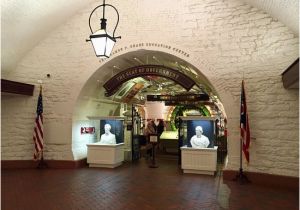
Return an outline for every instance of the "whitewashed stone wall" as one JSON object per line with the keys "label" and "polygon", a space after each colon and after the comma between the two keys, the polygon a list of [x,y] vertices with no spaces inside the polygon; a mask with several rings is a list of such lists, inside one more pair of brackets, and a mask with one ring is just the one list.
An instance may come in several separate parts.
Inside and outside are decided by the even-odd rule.
{"label": "whitewashed stone wall", "polygon": [[[100,121],[96,120],[77,120],[79,121],[74,120],[73,124],[72,135],[72,140],[73,140],[72,144],[72,148],[75,160],[79,160],[85,158],[87,153],[87,148],[86,144],[98,142],[100,139]],[[82,134],[81,131],[81,127],[94,127],[95,129],[95,133],[91,134]]]}
{"label": "whitewashed stone wall", "polygon": [[[49,35],[20,62],[16,70],[6,75],[1,75],[7,79],[36,84],[38,79],[42,79],[44,83],[44,93],[45,139],[47,146],[45,154],[46,158],[53,159],[73,160],[83,156],[75,154],[81,148],[72,148],[72,119],[83,120],[86,114],[77,103],[83,100],[88,101],[102,98],[99,93],[79,94],[82,88],[93,73],[101,71],[101,65],[113,60],[116,56],[140,49],[152,49],[174,54],[197,67],[210,81],[220,96],[228,117],[229,147],[228,169],[238,169],[239,142],[239,103],[241,80],[245,79],[252,139],[250,154],[251,162],[245,169],[251,171],[291,176],[298,176],[299,117],[298,90],[285,90],[282,85],[281,74],[298,56],[298,38],[284,25],[263,12],[239,1],[228,0],[220,1],[211,0],[165,1],[127,0],[129,1],[110,1],[120,12],[120,26],[115,35],[122,35],[122,39],[117,42],[116,49],[122,49],[106,61],[99,63],[89,43],[85,43],[85,39],[89,36],[88,17],[92,9],[99,3],[98,1],[79,12],[76,16]],[[33,97],[2,96],[2,159],[31,159],[33,150],[32,133],[34,116],[38,90]],[[176,48],[167,49],[159,46],[132,47],[125,50],[125,46],[140,43],[162,43]],[[91,103],[88,112],[99,113],[105,113],[106,111],[94,111],[98,108]],[[102,79],[110,72],[102,72]],[[51,79],[46,78],[47,73],[51,73]],[[113,14],[108,19],[113,19]]]}

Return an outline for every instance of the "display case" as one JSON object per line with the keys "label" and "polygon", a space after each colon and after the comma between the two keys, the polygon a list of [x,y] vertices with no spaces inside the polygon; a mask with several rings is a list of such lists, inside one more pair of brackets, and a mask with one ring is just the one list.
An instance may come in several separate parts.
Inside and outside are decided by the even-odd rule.
{"label": "display case", "polygon": [[139,111],[138,107],[133,105],[132,108],[132,117],[133,115],[132,122],[132,146],[131,148],[132,152],[132,158],[130,158],[134,161],[139,160],[142,155],[142,153],[141,148],[145,148],[143,147],[147,144],[147,140],[145,136],[144,135],[144,121],[141,113],[139,113]]}
{"label": "display case", "polygon": [[180,137],[182,140],[182,146],[184,146],[196,148],[214,148],[215,141],[216,137],[215,126],[215,122],[216,118],[212,117],[204,117],[190,116],[188,117],[180,117],[180,122],[179,131]]}
{"label": "display case", "polygon": [[99,122],[99,126],[96,130],[99,135],[97,143],[93,143],[87,144],[88,149],[87,156],[87,161],[90,167],[104,167],[113,168],[121,165],[124,160],[124,119],[121,117],[87,117],[91,120],[95,120]]}
{"label": "display case", "polygon": [[208,174],[212,175],[215,173],[217,164],[217,146],[215,146],[216,133],[215,132],[216,118],[210,117],[192,116],[187,117],[180,117],[179,134],[181,145],[181,166],[184,172],[185,173],[189,173]]}
{"label": "display case", "polygon": [[163,131],[160,137],[160,145],[163,151],[167,152],[171,152],[179,154],[178,153],[178,131]]}
{"label": "display case", "polygon": [[[117,144],[124,143],[124,125],[123,127],[124,119],[122,118],[107,118],[105,119],[100,119],[100,137],[99,141],[100,143],[103,142],[103,144]],[[110,140],[110,136],[112,136],[113,141],[105,141],[106,139]],[[110,130],[109,128],[110,126]],[[113,136],[114,134],[114,138]],[[114,139],[115,137],[115,141]]]}

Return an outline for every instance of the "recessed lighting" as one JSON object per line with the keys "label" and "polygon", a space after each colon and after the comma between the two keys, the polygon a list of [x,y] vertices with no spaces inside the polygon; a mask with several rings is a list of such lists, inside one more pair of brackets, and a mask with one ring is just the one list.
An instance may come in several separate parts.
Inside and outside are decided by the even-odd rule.
{"label": "recessed lighting", "polygon": [[113,68],[120,69],[120,67],[119,67],[115,65],[114,64]]}

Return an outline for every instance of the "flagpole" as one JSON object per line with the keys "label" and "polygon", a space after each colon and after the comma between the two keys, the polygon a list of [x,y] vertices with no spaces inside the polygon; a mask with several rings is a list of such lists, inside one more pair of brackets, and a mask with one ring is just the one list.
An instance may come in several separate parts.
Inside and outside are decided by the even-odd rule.
{"label": "flagpole", "polygon": [[[41,158],[37,167],[39,169],[49,168],[48,167],[48,166],[46,162],[45,163],[43,153],[44,147],[41,152]],[[40,94],[42,94],[42,89],[43,91],[42,85],[41,83],[40,86]]]}
{"label": "flagpole", "polygon": [[48,167],[48,166],[46,162],[44,161],[43,152],[43,151],[41,151],[41,158],[37,167],[39,169],[49,168]]}
{"label": "flagpole", "polygon": [[36,152],[34,156],[36,158],[40,157],[37,169],[41,169],[48,168],[48,166],[46,162],[44,161],[43,152],[44,148],[43,129],[43,118],[42,114],[43,112],[42,93],[42,82],[41,80],[37,81],[40,83],[40,88],[38,100],[37,109],[37,115],[35,127],[35,133],[33,137],[33,138],[35,142]]}
{"label": "flagpole", "polygon": [[242,162],[242,152],[243,144],[243,140],[241,137],[240,140],[241,138],[240,143],[240,165],[239,172],[238,172],[233,180],[233,181],[237,181],[241,184],[244,184],[252,182],[248,179],[248,178],[243,171]]}
{"label": "flagpole", "polygon": [[[239,173],[242,174],[243,174],[242,160],[242,156],[243,144],[243,138],[240,137],[240,164]],[[243,72],[242,87],[242,89],[244,89],[244,85],[243,87],[244,83],[244,70]]]}
{"label": "flagpole", "polygon": [[[239,171],[236,175],[236,177],[232,180],[237,181],[241,184],[251,183],[250,182],[250,181],[244,173],[243,170],[242,159],[243,143],[243,139],[241,135],[240,140],[240,166]],[[243,74],[242,87],[242,94],[245,92],[243,92],[244,90],[244,76]],[[243,100],[242,97],[246,97],[242,95],[241,96],[241,105]],[[244,111],[243,109],[242,111],[242,104],[241,107],[241,114],[243,110]]]}
{"label": "flagpole", "polygon": [[242,162],[242,154],[243,144],[243,140],[244,139],[240,138],[240,171],[243,171]]}

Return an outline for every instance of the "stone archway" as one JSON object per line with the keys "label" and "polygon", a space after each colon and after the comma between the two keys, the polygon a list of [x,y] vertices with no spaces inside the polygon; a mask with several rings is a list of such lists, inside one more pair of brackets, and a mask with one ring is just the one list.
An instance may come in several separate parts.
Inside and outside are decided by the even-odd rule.
{"label": "stone archway", "polygon": [[[91,75],[84,85],[79,94],[76,103],[75,110],[73,114],[72,139],[72,150],[75,158],[82,158],[86,157],[86,150],[80,149],[85,147],[86,140],[80,140],[78,136],[74,135],[74,129],[78,129],[78,122],[82,122],[87,121],[87,116],[95,115],[102,116],[107,116],[111,113],[115,113],[114,109],[118,108],[119,104],[115,102],[107,100],[105,96],[105,89],[103,88],[103,84],[116,74],[123,70],[114,68],[120,61],[131,58],[140,54],[147,55],[162,55],[170,59],[176,59],[191,65],[195,69],[197,74],[209,89],[223,101],[224,98],[224,108],[229,107],[233,108],[235,105],[238,110],[238,104],[235,104],[234,99],[231,94],[222,88],[219,89],[221,81],[216,80],[213,72],[211,68],[205,70],[203,64],[205,62],[195,58],[189,55],[189,56],[183,59],[173,54],[174,52],[168,48],[165,48],[157,50],[149,49],[145,50],[143,46],[140,47],[143,49],[138,49],[134,48],[128,49],[124,53],[118,52],[108,60],[104,61],[102,60],[103,65]],[[235,138],[238,134],[238,126],[233,126],[235,122],[238,125],[238,115],[234,117],[229,109],[229,112],[225,114],[228,121],[227,127],[229,131],[228,142],[229,142],[228,146],[229,152],[234,158],[233,160],[238,162],[238,144],[234,144],[234,150],[230,145],[230,138]],[[136,66],[134,64],[130,67]],[[153,47],[157,49],[157,46]],[[121,54],[117,56],[116,54]]]}

